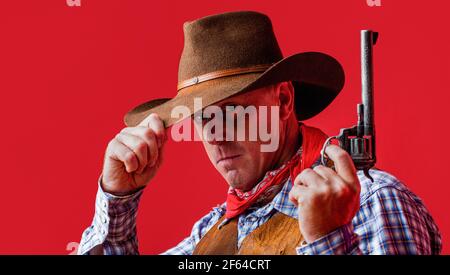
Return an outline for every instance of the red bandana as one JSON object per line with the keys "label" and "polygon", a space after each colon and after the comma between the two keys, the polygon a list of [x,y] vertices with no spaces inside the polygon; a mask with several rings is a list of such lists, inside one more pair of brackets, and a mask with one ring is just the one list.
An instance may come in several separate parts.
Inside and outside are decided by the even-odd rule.
{"label": "red bandana", "polygon": [[227,219],[235,217],[242,213],[261,197],[273,190],[273,187],[284,183],[286,178],[290,175],[292,183],[298,174],[304,169],[311,166],[319,157],[323,145],[328,136],[319,129],[301,124],[300,127],[301,134],[303,139],[301,149],[298,153],[294,155],[291,159],[276,170],[267,172],[263,180],[255,186],[252,190],[245,192],[230,188],[227,198],[226,204],[227,208],[225,213]]}

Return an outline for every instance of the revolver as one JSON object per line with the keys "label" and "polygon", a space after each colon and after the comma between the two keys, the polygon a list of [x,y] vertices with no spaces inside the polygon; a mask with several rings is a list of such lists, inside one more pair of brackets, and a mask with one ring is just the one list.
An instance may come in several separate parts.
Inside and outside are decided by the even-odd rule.
{"label": "revolver", "polygon": [[363,170],[365,175],[373,182],[373,178],[370,176],[369,171],[376,163],[376,152],[374,116],[374,105],[373,72],[373,47],[376,43],[378,39],[378,33],[370,30],[363,30],[361,33],[361,69],[362,91],[362,103],[357,105],[357,125],[350,128],[342,128],[338,136],[329,137],[324,144],[321,153],[321,159],[322,165],[329,166],[333,166],[331,161],[326,155],[325,150],[335,139],[339,146],[349,153],[357,170]]}

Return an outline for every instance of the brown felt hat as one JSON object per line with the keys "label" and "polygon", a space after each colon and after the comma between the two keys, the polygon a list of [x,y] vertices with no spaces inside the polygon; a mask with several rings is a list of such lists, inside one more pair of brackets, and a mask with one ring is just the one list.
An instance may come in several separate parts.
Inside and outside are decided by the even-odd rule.
{"label": "brown felt hat", "polygon": [[270,19],[265,15],[257,12],[247,11],[232,12],[209,16],[184,24],[184,48],[180,59],[177,88],[178,92],[174,98],[164,98],[151,100],[136,107],[125,115],[124,119],[126,126],[136,126],[151,113],[156,113],[163,119],[166,128],[186,117],[172,117],[171,112],[174,107],[182,105],[187,107],[190,111],[189,115],[194,114],[194,97],[201,97],[203,108],[218,102],[233,95],[281,82],[292,81],[295,91],[295,105],[298,120],[306,120],[318,114],[329,105],[342,89],[345,78],[343,69],[337,60],[327,54],[316,52],[307,52],[295,54],[284,59],[275,36]]}

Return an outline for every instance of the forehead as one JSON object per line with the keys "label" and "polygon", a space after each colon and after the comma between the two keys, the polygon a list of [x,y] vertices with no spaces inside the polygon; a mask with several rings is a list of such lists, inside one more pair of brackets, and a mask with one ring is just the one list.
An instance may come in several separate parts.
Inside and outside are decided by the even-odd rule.
{"label": "forehead", "polygon": [[218,102],[218,103],[213,104],[220,107],[222,107],[229,105],[244,105],[242,106],[251,105],[268,105],[272,98],[273,86],[268,86],[253,90],[240,94],[235,95]]}

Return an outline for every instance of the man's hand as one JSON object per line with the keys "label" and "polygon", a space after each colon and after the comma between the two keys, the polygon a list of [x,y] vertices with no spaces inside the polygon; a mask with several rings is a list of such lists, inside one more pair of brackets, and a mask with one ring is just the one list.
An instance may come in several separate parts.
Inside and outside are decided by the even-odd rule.
{"label": "man's hand", "polygon": [[346,151],[335,145],[329,145],[326,150],[326,154],[334,163],[336,171],[324,166],[320,165],[312,169],[306,169],[299,174],[294,181],[294,185],[289,195],[290,200],[298,206],[298,214],[300,230],[306,242],[310,243],[324,236],[338,228],[351,222],[359,208],[360,185],[352,159]]}
{"label": "man's hand", "polygon": [[106,192],[117,195],[124,195],[129,194],[145,186],[153,178],[161,164],[163,155],[162,150],[167,139],[164,126],[162,120],[155,114],[151,114],[136,127],[129,127],[125,128],[110,141],[106,150],[102,175],[102,187]]}

